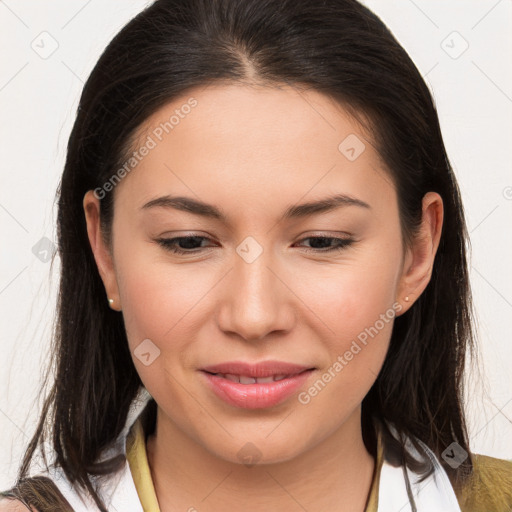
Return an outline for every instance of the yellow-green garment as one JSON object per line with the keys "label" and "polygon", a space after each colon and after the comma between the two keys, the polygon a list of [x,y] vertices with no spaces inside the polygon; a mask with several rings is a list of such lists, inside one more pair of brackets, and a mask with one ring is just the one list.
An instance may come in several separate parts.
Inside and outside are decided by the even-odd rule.
{"label": "yellow-green garment", "polygon": [[[474,472],[472,478],[461,491],[454,489],[462,512],[512,512],[512,461],[503,460],[481,455],[474,455]],[[146,453],[145,435],[140,417],[133,425],[128,435],[126,447],[128,461],[136,489],[140,499],[144,512],[160,512]],[[382,441],[378,438],[377,458],[369,498],[365,512],[377,512],[380,472],[383,460]]]}

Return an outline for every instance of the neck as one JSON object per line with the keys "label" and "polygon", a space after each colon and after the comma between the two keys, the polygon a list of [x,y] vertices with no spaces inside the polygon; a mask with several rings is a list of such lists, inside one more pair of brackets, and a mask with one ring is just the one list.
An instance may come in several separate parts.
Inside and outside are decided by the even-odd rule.
{"label": "neck", "polygon": [[221,459],[210,452],[185,433],[159,408],[157,413],[156,430],[147,440],[147,453],[153,481],[161,512],[169,512],[175,510],[197,510],[215,512],[250,508],[252,512],[267,512],[270,508],[274,510],[293,510],[351,512],[364,512],[373,477],[374,461],[363,443],[359,409],[337,430],[314,447],[292,459],[277,463],[248,466]]}

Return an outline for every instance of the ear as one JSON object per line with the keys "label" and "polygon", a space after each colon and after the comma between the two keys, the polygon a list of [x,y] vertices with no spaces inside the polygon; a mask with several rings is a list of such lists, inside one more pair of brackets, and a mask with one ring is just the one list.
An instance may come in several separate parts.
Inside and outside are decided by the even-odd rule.
{"label": "ear", "polygon": [[[399,284],[397,300],[403,307],[399,314],[405,313],[425,289],[430,281],[435,257],[440,241],[443,223],[444,208],[441,196],[435,192],[429,192],[422,198],[422,220],[419,232],[412,243],[411,247],[407,248]],[[406,302],[405,297],[409,298]]]}
{"label": "ear", "polygon": [[86,219],[88,238],[99,272],[105,288],[110,307],[117,311],[121,311],[120,297],[117,282],[112,255],[110,249],[105,243],[102,236],[100,222],[100,203],[93,190],[89,190],[85,195],[83,201],[83,206]]}

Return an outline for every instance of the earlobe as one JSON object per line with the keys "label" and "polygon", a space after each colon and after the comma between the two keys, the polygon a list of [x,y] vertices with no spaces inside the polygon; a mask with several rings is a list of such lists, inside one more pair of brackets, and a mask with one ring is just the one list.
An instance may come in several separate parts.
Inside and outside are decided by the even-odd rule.
{"label": "earlobe", "polygon": [[421,295],[430,281],[435,258],[440,241],[443,223],[443,202],[441,196],[435,192],[428,192],[424,197],[422,203],[422,220],[420,229],[411,246],[407,251],[398,288],[398,296],[397,301],[403,305],[403,313],[411,307],[415,299]]}
{"label": "earlobe", "polygon": [[86,219],[88,238],[96,263],[99,273],[104,285],[107,297],[107,304],[113,309],[119,311],[121,310],[118,287],[115,273],[113,260],[111,252],[104,242],[101,230],[100,217],[100,202],[91,189],[85,195],[83,201],[84,214]]}

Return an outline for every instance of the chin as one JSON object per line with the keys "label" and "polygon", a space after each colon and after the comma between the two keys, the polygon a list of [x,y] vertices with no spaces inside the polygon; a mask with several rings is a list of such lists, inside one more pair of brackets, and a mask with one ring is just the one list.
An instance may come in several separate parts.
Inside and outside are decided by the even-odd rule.
{"label": "chin", "polygon": [[301,443],[288,436],[281,443],[279,439],[270,440],[260,430],[251,435],[247,432],[243,436],[227,440],[228,446],[219,446],[218,442],[210,448],[205,446],[208,450],[217,457],[231,463],[240,464],[249,467],[280,463],[292,460],[298,456],[303,452]]}

